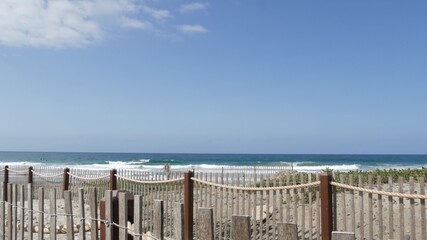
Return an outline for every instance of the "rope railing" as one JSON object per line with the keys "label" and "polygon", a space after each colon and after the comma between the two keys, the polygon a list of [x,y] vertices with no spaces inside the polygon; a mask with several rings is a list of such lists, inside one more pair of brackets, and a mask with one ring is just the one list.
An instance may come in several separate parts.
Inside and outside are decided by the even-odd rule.
{"label": "rope railing", "polygon": [[101,180],[99,179],[109,178],[110,176],[111,175],[106,175],[98,177],[94,177],[90,178],[91,177],[85,177],[76,175],[69,172],[67,174],[72,177],[80,180],[90,181],[93,180]]}
{"label": "rope railing", "polygon": [[63,173],[56,174],[52,175],[47,175],[37,172],[33,170],[31,170],[33,174],[43,178],[53,178],[58,177],[63,175]]}
{"label": "rope railing", "polygon": [[28,169],[24,170],[16,170],[8,168],[7,167],[8,171],[15,173],[21,174],[25,174],[28,173]]}
{"label": "rope railing", "polygon": [[339,187],[351,190],[361,191],[362,192],[375,194],[388,196],[395,197],[413,199],[427,199],[427,195],[411,194],[400,193],[394,192],[382,191],[374,189],[371,189],[359,187],[354,186],[340,183],[331,181],[330,184],[333,186]]}
{"label": "rope railing", "polygon": [[210,182],[199,179],[193,177],[191,180],[206,185],[210,185],[210,186],[222,188],[235,190],[250,191],[260,191],[281,190],[286,190],[302,188],[311,187],[315,186],[320,185],[320,181],[317,181],[310,183],[296,185],[286,186],[265,187],[248,187],[234,186],[215,183]]}
{"label": "rope railing", "polygon": [[184,178],[171,179],[167,180],[159,180],[155,181],[155,180],[150,181],[138,180],[130,178],[125,177],[117,174],[115,174],[116,177],[121,179],[137,183],[146,184],[160,184],[171,183],[184,181]]}

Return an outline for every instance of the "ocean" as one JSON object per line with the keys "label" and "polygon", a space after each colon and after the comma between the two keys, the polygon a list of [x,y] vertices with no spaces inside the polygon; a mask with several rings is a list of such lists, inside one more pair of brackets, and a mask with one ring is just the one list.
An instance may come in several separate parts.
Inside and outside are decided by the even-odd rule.
{"label": "ocean", "polygon": [[353,155],[335,154],[331,155],[327,154],[194,154],[172,153],[89,153],[67,152],[4,152],[0,151],[0,166],[8,165],[47,166],[63,167],[87,169],[138,169],[150,171],[161,170],[166,163],[170,164],[172,170],[180,170],[201,169],[205,171],[216,168],[231,166],[270,166],[285,164],[292,165],[294,170],[306,172],[318,172],[327,168],[339,171],[361,170],[418,168],[427,167],[427,155]]}

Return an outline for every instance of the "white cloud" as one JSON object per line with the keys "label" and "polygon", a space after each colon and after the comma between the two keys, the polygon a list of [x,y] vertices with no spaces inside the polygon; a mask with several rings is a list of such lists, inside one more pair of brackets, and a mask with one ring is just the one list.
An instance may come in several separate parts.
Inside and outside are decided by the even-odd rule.
{"label": "white cloud", "polygon": [[164,20],[172,17],[171,13],[167,10],[161,9],[156,9],[148,7],[144,7],[143,9],[145,13],[149,14],[149,15],[157,20]]}
{"label": "white cloud", "polygon": [[138,6],[135,5],[132,0],[0,0],[0,44],[4,45],[13,46],[50,47],[56,48],[73,47],[80,47],[94,42],[101,39],[105,33],[104,29],[109,25],[113,25],[143,29],[147,29],[148,24],[139,20],[126,17],[135,14],[138,10]]}
{"label": "white cloud", "polygon": [[192,12],[206,9],[208,7],[208,3],[205,3],[197,2],[195,3],[185,4],[180,7],[179,12],[184,13],[190,13]]}
{"label": "white cloud", "polygon": [[183,33],[188,34],[200,33],[204,33],[207,32],[207,29],[200,25],[196,24],[197,25],[181,25],[176,28]]}
{"label": "white cloud", "polygon": [[137,19],[127,18],[128,17],[123,17],[122,20],[122,26],[126,28],[141,29],[145,30],[150,29],[152,29],[152,24],[146,21],[141,21]]}
{"label": "white cloud", "polygon": [[[0,45],[13,46],[26,46],[31,47],[54,48],[81,47],[102,40],[104,36],[119,27],[128,29],[151,30],[155,33],[167,33],[175,24],[167,21],[174,18],[169,10],[153,8],[145,5],[146,1],[132,0],[0,0]],[[182,25],[177,28],[183,33],[202,33],[208,31],[201,25]],[[181,12],[190,12],[200,10],[207,7],[206,3],[194,3],[181,6]],[[155,20],[150,22],[149,17]]]}

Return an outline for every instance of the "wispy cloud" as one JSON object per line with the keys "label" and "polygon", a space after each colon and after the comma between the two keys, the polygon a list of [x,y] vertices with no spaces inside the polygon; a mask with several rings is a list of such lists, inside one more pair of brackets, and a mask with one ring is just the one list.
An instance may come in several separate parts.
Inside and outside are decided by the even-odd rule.
{"label": "wispy cloud", "polygon": [[122,19],[122,26],[126,28],[139,29],[145,30],[152,29],[153,27],[153,26],[150,22],[146,21],[141,21],[141,20],[124,17]]}
{"label": "wispy cloud", "polygon": [[207,29],[200,25],[197,24],[193,25],[181,25],[177,27],[178,30],[183,33],[188,34],[203,33],[207,32]]}
{"label": "wispy cloud", "polygon": [[179,12],[184,13],[189,13],[206,9],[208,7],[208,3],[196,2],[195,3],[191,3],[182,5],[179,10]]}
{"label": "wispy cloud", "polygon": [[[160,32],[167,32],[175,28],[176,23],[169,21],[174,18],[170,10],[154,8],[146,5],[146,1],[124,0],[13,0],[0,0],[0,45],[22,47],[20,46],[51,48],[81,47],[99,41],[116,28],[123,28],[141,30],[149,30],[155,33]],[[201,25],[182,25],[177,28],[182,33],[200,33],[208,31]],[[208,7],[203,3],[195,3],[182,6],[180,11],[187,12],[196,11]]]}
{"label": "wispy cloud", "polygon": [[152,17],[156,19],[157,20],[164,20],[172,17],[170,11],[162,9],[158,9],[147,7],[143,7],[144,12],[148,14]]}

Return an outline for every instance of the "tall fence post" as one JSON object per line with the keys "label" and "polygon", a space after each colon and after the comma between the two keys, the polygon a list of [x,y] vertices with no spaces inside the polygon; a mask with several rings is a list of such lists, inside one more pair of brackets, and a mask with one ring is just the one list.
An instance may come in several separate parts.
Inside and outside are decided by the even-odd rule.
{"label": "tall fence post", "polygon": [[322,173],[320,176],[320,187],[321,209],[321,220],[322,240],[331,240],[331,234],[333,230],[333,223],[332,200],[332,185],[330,185],[331,177],[331,175],[327,173]]}
{"label": "tall fence post", "polygon": [[29,167],[28,172],[28,183],[33,183],[33,167],[31,167],[33,166]]}
{"label": "tall fence post", "polygon": [[64,192],[68,190],[69,190],[69,174],[70,170],[69,168],[65,168],[64,170],[63,177],[63,189],[62,194],[64,197]]}
{"label": "tall fence post", "polygon": [[4,177],[3,181],[4,183],[3,187],[4,185],[3,192],[3,201],[7,201],[7,191],[9,180],[9,175],[8,166],[7,164],[4,168]]}
{"label": "tall fence post", "polygon": [[112,169],[111,171],[110,169],[110,190],[117,190],[117,171],[116,169]]}
{"label": "tall fence post", "polygon": [[193,240],[193,188],[193,180],[190,178],[194,177],[194,172],[190,171],[184,173],[184,239],[187,240]]}

